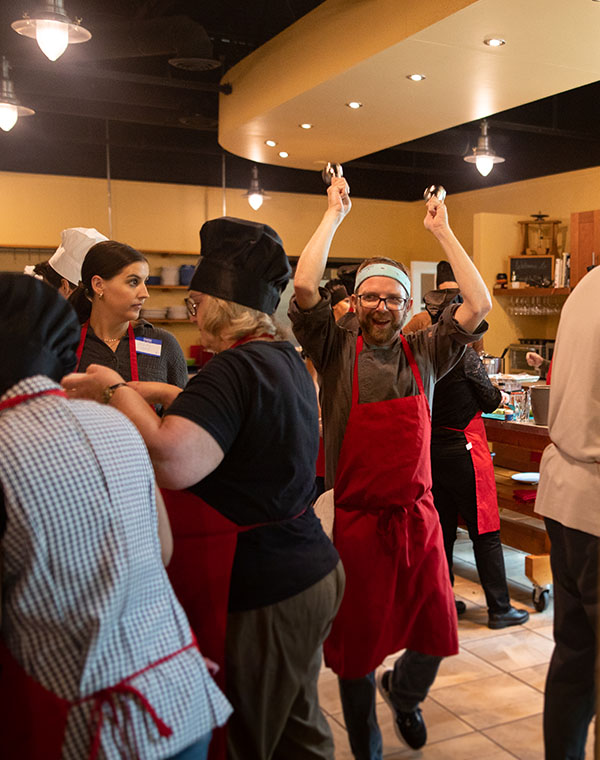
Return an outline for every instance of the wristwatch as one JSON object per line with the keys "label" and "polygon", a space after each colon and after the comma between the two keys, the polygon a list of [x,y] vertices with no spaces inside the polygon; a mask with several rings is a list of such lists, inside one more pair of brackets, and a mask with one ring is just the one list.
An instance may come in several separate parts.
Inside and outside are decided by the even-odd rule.
{"label": "wristwatch", "polygon": [[120,382],[111,386],[107,386],[102,393],[102,403],[108,404],[112,398],[115,392],[119,387],[125,386],[128,384],[125,382]]}

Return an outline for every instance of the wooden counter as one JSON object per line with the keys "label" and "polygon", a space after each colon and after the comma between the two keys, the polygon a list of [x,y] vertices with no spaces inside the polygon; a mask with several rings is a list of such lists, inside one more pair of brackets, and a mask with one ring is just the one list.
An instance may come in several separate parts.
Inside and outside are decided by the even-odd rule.
{"label": "wooden counter", "polygon": [[550,441],[547,427],[528,422],[505,421],[484,418],[487,437],[494,456],[494,464],[500,519],[502,543],[528,553],[525,563],[525,572],[534,585],[534,602],[539,601],[541,591],[551,580],[549,557],[550,545],[543,520],[534,511],[535,500],[519,501],[515,496],[516,492],[535,492],[536,486],[514,481],[511,476],[519,472],[538,472],[542,453]]}

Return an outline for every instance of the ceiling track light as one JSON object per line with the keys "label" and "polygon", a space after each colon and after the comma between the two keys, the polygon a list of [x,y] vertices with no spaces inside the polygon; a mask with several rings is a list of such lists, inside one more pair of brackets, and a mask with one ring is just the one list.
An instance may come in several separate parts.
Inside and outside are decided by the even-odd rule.
{"label": "ceiling track light", "polygon": [[255,164],[252,169],[252,174],[249,189],[243,196],[243,197],[247,198],[249,204],[254,211],[257,211],[262,205],[264,200],[270,200],[270,196],[266,195],[260,185],[258,177],[258,169]]}
{"label": "ceiling track light", "polygon": [[463,157],[465,162],[471,163],[475,163],[477,170],[485,177],[490,173],[494,164],[506,161],[503,157],[497,156],[495,152],[489,147],[488,126],[487,120],[484,119],[480,124],[481,134],[478,140],[477,147],[472,149],[474,154]]}
{"label": "ceiling track light", "polygon": [[67,14],[64,7],[64,0],[45,0],[42,10],[36,13],[34,18],[25,13],[23,18],[12,23],[11,27],[20,35],[35,39],[43,53],[52,61],[56,61],[64,52],[69,44],[83,43],[91,39],[91,33],[80,25],[81,19],[77,19],[74,23]]}
{"label": "ceiling track light", "polygon": [[19,117],[34,115],[34,110],[21,105],[14,92],[14,87],[10,75],[10,67],[7,59],[2,56],[2,78],[0,84],[0,128],[6,132],[10,131],[15,125]]}

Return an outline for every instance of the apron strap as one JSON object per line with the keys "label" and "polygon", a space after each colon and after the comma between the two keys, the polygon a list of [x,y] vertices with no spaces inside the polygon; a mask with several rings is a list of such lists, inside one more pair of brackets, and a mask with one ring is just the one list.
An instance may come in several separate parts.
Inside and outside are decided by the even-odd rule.
{"label": "apron strap", "polygon": [[425,395],[424,387],[419,369],[411,349],[404,335],[400,334],[400,337],[402,342],[402,346],[410,367],[419,390],[419,395]]}
{"label": "apron strap", "polygon": [[[138,381],[139,379],[137,356],[135,341],[135,337],[132,325],[129,322],[127,331],[128,335],[129,347],[130,367],[131,381]],[[80,341],[76,352],[77,362],[74,372],[78,372],[82,354],[86,339],[89,326],[89,319],[81,326]]]}
{"label": "apron strap", "polygon": [[0,410],[16,406],[32,398],[50,395],[60,396],[66,398],[68,397],[65,391],[61,389],[49,389],[39,392],[19,395],[8,399],[0,403]]}
{"label": "apron strap", "polygon": [[[419,369],[411,349],[404,336],[400,333],[401,344],[410,367],[419,391],[419,395],[425,395],[424,387]],[[352,407],[358,404],[359,391],[358,384],[358,359],[359,355],[363,349],[364,343],[362,335],[357,335],[356,350],[353,372],[352,393]]]}
{"label": "apron strap", "polygon": [[132,381],[139,381],[137,356],[134,331],[130,321],[128,328],[129,351],[130,357],[130,372]]}
{"label": "apron strap", "polygon": [[457,432],[465,432],[471,423],[479,418],[481,418],[481,411],[479,411],[475,413],[475,414],[471,419],[466,427],[462,429],[445,426],[442,426],[443,429],[445,429]]}

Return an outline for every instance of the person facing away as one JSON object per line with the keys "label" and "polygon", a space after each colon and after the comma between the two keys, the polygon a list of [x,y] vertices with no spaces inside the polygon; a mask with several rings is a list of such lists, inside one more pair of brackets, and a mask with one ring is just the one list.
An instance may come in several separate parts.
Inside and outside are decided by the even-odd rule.
{"label": "person facing away", "polygon": [[587,273],[576,286],[562,307],[552,362],[552,379],[549,404],[548,427],[552,443],[544,450],[540,466],[540,476],[535,511],[543,516],[551,543],[550,555],[554,594],[554,648],[546,681],[544,711],[544,741],[547,760],[583,759],[589,725],[595,713],[598,633],[598,544],[600,536],[600,353],[600,314],[597,307],[600,290],[600,266]]}
{"label": "person facing away", "polygon": [[80,760],[99,756],[111,759],[205,758],[212,731],[225,722],[232,710],[207,671],[185,615],[174,594],[161,561],[161,537],[166,559],[173,548],[164,507],[157,513],[154,472],[141,436],[124,416],[107,407],[84,401],[69,401],[57,381],[75,367],[79,328],[75,313],[58,292],[37,279],[21,275],[0,275],[0,338],[4,349],[0,372],[0,582],[3,612],[0,624],[0,732],[3,757],[36,760]]}
{"label": "person facing away", "polygon": [[368,259],[359,266],[352,301],[357,318],[346,325],[334,321],[328,293],[319,287],[334,233],[351,208],[348,184],[340,177],[328,189],[328,209],[298,261],[289,313],[296,336],[322,378],[321,395],[326,465],[326,486],[335,490],[334,542],[346,569],[347,583],[344,600],[325,646],[326,663],[338,674],[342,704],[352,750],[357,760],[381,760],[382,741],[375,713],[375,669],[389,654],[406,649],[393,667],[378,675],[378,687],[393,711],[397,733],[414,749],[424,745],[427,733],[419,707],[434,679],[442,657],[457,653],[457,622],[440,527],[431,492],[430,449],[430,403],[435,382],[455,364],[468,344],[477,339],[487,327],[482,322],[490,307],[490,297],[480,276],[449,227],[446,207],[435,198],[428,202],[424,225],[438,240],[452,264],[465,301],[445,312],[438,324],[407,339],[400,332],[412,303],[410,279],[403,265],[386,258]]}
{"label": "person facing away", "polygon": [[[216,354],[184,389],[158,383],[123,384],[123,378],[109,368],[92,365],[85,374],[73,374],[62,382],[73,394],[101,398],[107,388],[115,388],[110,403],[134,421],[147,443],[160,487],[164,488],[176,546],[169,573],[203,649],[207,622],[220,633],[207,655],[224,667],[226,693],[234,708],[227,734],[229,760],[334,759],[332,731],[319,707],[317,685],[324,641],[340,603],[344,586],[344,572],[337,552],[325,534],[312,508],[318,439],[318,409],[313,383],[292,343],[281,339],[272,317],[292,271],[279,236],[272,228],[244,220],[222,218],[208,221],[201,229],[201,255],[192,279],[188,307],[201,335],[199,342]],[[145,400],[169,407],[160,420]]]}
{"label": "person facing away", "polygon": [[[432,430],[431,453],[434,502],[440,517],[446,554],[452,583],[453,546],[455,542],[459,514],[466,523],[473,545],[476,563],[488,607],[488,626],[495,629],[525,623],[529,617],[528,611],[513,608],[510,602],[502,549],[494,470],[481,413],[493,411],[503,399],[503,393],[492,384],[474,347],[467,347],[465,353],[448,373],[436,383],[432,411]],[[425,294],[425,312],[415,316],[402,330],[405,335],[439,321],[442,311],[451,304],[463,301],[451,267],[447,261],[439,261],[436,273],[436,289]],[[466,604],[459,599],[455,602],[458,615],[466,611]]]}

